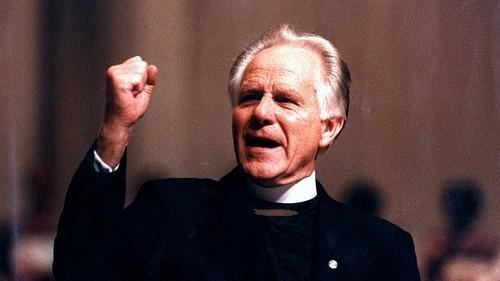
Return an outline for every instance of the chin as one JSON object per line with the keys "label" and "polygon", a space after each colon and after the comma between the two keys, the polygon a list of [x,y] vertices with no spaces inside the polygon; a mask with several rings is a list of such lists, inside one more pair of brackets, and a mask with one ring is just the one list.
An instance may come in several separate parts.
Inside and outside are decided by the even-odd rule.
{"label": "chin", "polygon": [[262,180],[270,180],[276,178],[279,174],[280,173],[275,170],[277,170],[275,166],[276,165],[271,164],[261,163],[244,163],[240,164],[242,165],[244,172],[248,175],[253,179],[261,181]]}
{"label": "chin", "polygon": [[285,175],[286,173],[284,168],[274,163],[270,164],[266,163],[241,163],[242,168],[245,173],[256,183],[263,186],[278,186],[287,184]]}

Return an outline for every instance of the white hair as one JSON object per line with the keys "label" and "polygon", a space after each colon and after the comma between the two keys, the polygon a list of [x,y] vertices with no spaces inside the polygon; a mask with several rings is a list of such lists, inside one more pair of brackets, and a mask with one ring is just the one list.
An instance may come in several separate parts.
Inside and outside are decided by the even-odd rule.
{"label": "white hair", "polygon": [[237,58],[231,68],[228,86],[230,96],[233,106],[237,105],[237,101],[241,83],[246,69],[253,59],[262,51],[277,45],[283,45],[296,46],[309,49],[315,52],[320,56],[323,66],[322,73],[324,80],[320,85],[316,85],[316,91],[321,120],[325,120],[334,117],[340,117],[345,120],[348,114],[350,75],[347,65],[342,59],[338,51],[330,41],[318,35],[303,33],[300,34],[291,29],[288,25],[284,25],[276,29],[263,34],[259,39],[252,43],[246,48],[242,52]]}

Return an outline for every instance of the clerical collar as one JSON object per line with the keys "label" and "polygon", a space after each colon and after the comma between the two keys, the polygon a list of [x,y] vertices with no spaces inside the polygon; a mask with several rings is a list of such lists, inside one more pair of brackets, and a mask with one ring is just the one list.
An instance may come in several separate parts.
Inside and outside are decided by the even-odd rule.
{"label": "clerical collar", "polygon": [[257,198],[268,201],[272,202],[281,203],[295,203],[304,202],[308,200],[312,199],[317,195],[316,186],[315,171],[313,171],[311,175],[303,179],[296,183],[288,185],[276,187],[263,187],[256,184],[250,181],[250,185],[251,185],[255,193]]}

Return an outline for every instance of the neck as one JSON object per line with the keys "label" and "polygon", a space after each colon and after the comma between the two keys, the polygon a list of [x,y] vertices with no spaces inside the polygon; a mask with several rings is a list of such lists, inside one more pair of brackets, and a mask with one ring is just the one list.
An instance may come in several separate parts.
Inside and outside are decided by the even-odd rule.
{"label": "neck", "polygon": [[256,184],[250,181],[250,185],[251,185],[255,193],[256,197],[267,201],[279,203],[297,203],[306,201],[311,199],[315,197],[317,193],[316,188],[315,171],[313,171],[311,175],[302,179],[296,183],[282,186],[272,187],[264,187]]}

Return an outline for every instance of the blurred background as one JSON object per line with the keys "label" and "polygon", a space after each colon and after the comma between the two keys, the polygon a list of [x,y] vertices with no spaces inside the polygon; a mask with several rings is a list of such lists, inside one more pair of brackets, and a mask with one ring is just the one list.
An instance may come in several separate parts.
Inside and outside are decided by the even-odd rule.
{"label": "blurred background", "polygon": [[[51,280],[50,271],[53,239],[65,192],[74,171],[96,136],[103,118],[106,68],[137,54],[160,69],[160,82],[150,109],[139,125],[129,146],[129,201],[139,184],[150,177],[221,177],[235,165],[231,136],[231,111],[226,86],[230,66],[240,50],[266,30],[286,22],[300,31],[319,33],[335,43],[350,67],[352,78],[350,117],[341,136],[321,159],[317,174],[332,196],[340,200],[368,206],[366,210],[394,222],[410,232],[415,240],[420,269],[425,280],[459,280],[442,273],[434,275],[430,271],[444,271],[444,265],[479,270],[469,280],[474,280],[500,266],[497,252],[500,227],[500,2],[495,0],[432,1],[364,0],[347,1],[333,0],[304,1],[234,0],[209,1],[191,0],[99,1],[95,0],[45,1],[3,0],[0,6],[0,48],[2,99],[0,105],[0,280]],[[468,220],[455,223],[462,213]],[[360,196],[351,194],[351,189],[362,191]],[[465,204],[468,208],[452,208]]]}

